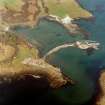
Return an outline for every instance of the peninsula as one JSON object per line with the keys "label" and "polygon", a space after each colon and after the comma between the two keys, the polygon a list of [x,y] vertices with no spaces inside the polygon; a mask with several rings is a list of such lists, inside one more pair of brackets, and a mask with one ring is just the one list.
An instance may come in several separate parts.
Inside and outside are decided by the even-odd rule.
{"label": "peninsula", "polygon": [[60,69],[49,64],[39,57],[38,50],[34,45],[34,47],[29,43],[25,40],[16,36],[15,33],[9,32],[3,32],[5,33],[0,33],[0,82],[1,84],[7,82],[9,82],[15,79],[19,79],[21,77],[26,75],[30,75],[34,77],[35,78],[39,78],[43,77],[47,79],[49,83],[49,87],[50,86],[53,88],[57,88],[62,86],[68,83],[72,84],[73,82],[70,78],[63,75],[61,70]]}

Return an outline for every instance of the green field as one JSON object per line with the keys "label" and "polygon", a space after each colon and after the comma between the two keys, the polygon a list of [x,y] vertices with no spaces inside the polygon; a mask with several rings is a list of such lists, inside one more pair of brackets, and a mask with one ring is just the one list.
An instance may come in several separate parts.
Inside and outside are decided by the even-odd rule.
{"label": "green field", "polygon": [[20,11],[23,4],[22,0],[0,0],[0,9],[5,9],[5,7],[11,10],[18,11]]}
{"label": "green field", "polygon": [[45,4],[46,4],[49,10],[49,13],[63,18],[64,17],[68,15],[73,18],[88,18],[92,16],[92,14],[88,12],[88,11],[84,9],[74,0],[61,0],[61,2],[60,2],[56,0],[46,0]]}

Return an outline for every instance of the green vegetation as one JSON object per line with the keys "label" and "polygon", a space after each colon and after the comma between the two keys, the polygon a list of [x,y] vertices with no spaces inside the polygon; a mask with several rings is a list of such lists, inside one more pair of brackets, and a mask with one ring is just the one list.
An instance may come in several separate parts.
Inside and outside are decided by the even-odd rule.
{"label": "green vegetation", "polygon": [[18,52],[16,56],[15,55],[15,59],[13,59],[12,64],[17,65],[17,64],[21,64],[21,62],[26,58],[30,58],[28,57],[33,58],[35,59],[38,58],[38,54],[37,50],[33,48],[29,48],[28,46],[24,45],[18,45]]}
{"label": "green vegetation", "polygon": [[88,11],[84,9],[74,0],[58,0],[60,1],[56,0],[46,0],[45,5],[48,7],[49,11],[50,14],[58,16],[62,18],[63,18],[68,15],[72,18],[88,18],[92,16],[92,14],[88,12]]}
{"label": "green vegetation", "polygon": [[17,11],[21,11],[21,8],[23,4],[22,0],[0,0],[0,9],[5,9],[5,7],[10,9],[11,10]]}
{"label": "green vegetation", "polygon": [[[17,37],[15,33],[9,32],[5,33],[4,31],[4,33],[0,33],[0,59],[1,57],[0,62],[0,68],[4,70],[2,73],[0,72],[1,74],[0,73],[0,77],[3,73],[7,75],[7,76],[13,74],[10,72],[16,73],[21,71],[22,69],[24,72],[25,68],[24,70],[25,67],[27,70],[27,65],[22,64],[22,61],[27,58],[30,57],[34,59],[38,59],[39,58],[38,53],[38,51],[36,47],[32,47],[31,44],[30,44],[25,40],[19,37]],[[28,68],[32,68],[31,66]],[[8,71],[9,70],[11,71]]]}
{"label": "green vegetation", "polygon": [[[19,64],[27,57],[37,58],[38,56],[38,51],[37,49],[32,47],[32,48],[29,46],[27,42],[16,37],[17,36],[13,33],[5,33],[7,34],[1,33],[0,36],[0,58],[1,58],[0,60],[1,62],[5,60],[6,61],[10,60],[11,58],[12,60],[11,64],[12,63],[13,64],[17,64],[15,65]],[[14,58],[16,59],[13,59]]]}
{"label": "green vegetation", "polygon": [[12,57],[15,53],[15,48],[8,45],[7,45],[0,43],[0,61],[2,61],[7,60],[7,59]]}

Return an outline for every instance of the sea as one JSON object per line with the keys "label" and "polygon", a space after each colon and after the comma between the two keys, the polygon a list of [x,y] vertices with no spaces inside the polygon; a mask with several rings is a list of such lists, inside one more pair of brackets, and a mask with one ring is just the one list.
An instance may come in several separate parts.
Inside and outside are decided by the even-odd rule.
{"label": "sea", "polygon": [[[75,20],[74,22],[89,33],[88,40],[92,40],[100,43],[100,45],[99,50],[92,51],[90,54],[87,54],[87,51],[83,50],[73,47],[63,49],[49,56],[46,60],[46,61],[55,66],[61,68],[62,72],[69,77],[75,82],[75,84],[70,86],[64,87],[50,91],[48,91],[44,97],[44,100],[47,100],[49,104],[53,103],[59,105],[92,105],[93,101],[94,99],[95,101],[95,96],[99,90],[98,89],[98,80],[100,72],[105,69],[105,0],[78,0],[78,1],[81,5],[82,6],[92,13],[94,17],[91,19],[87,19],[89,20],[83,19]],[[79,34],[72,35],[68,30],[56,22],[47,20],[48,19],[41,19],[38,25],[33,28],[21,27],[17,27],[14,29],[20,36],[24,37],[39,49],[40,57],[42,57],[49,51],[55,47],[66,43],[73,42],[79,40],[84,40],[84,35],[79,33]]]}

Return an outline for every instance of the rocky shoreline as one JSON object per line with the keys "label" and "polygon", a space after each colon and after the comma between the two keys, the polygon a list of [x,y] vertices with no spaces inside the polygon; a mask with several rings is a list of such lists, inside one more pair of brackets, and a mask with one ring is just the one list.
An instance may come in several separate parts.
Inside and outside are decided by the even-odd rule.
{"label": "rocky shoreline", "polygon": [[95,105],[105,105],[105,71],[103,70],[100,74],[99,81],[98,79],[100,89],[97,91],[99,91],[96,97],[96,98],[95,102],[96,100]]}

